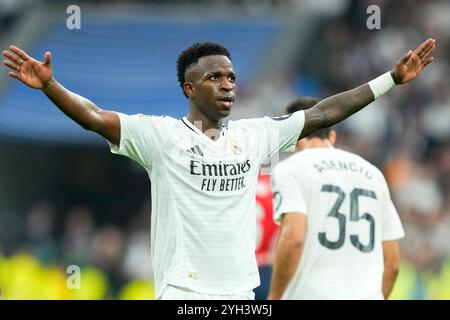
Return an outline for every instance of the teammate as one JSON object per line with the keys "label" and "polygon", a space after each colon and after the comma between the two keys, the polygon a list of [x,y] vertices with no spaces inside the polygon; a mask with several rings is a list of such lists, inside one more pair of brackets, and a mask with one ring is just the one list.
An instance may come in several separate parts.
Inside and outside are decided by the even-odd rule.
{"label": "teammate", "polygon": [[[276,221],[281,223],[281,233],[277,246],[269,299],[377,299],[388,298],[397,276],[400,262],[398,239],[405,235],[397,212],[391,200],[387,184],[381,172],[373,165],[356,155],[333,147],[336,140],[336,132],[329,127],[315,132],[297,142],[296,147],[297,153],[279,164],[274,170],[272,177]],[[287,112],[294,112],[307,109],[319,103],[319,99],[304,97],[292,103]]]}
{"label": "teammate", "polygon": [[3,54],[7,59],[3,63],[12,70],[9,75],[32,88],[39,89],[64,113],[84,128],[99,134],[109,142],[113,153],[124,155],[138,162],[148,173],[152,184],[151,255],[154,268],[157,299],[254,299],[253,289],[260,284],[255,255],[255,193],[257,177],[261,164],[277,152],[292,148],[299,138],[338,122],[355,113],[394,86],[415,79],[432,60],[436,40],[428,39],[415,50],[404,55],[392,70],[366,84],[324,100],[313,108],[275,119],[269,117],[228,122],[228,126],[223,125],[223,119],[229,115],[236,95],[236,76],[228,49],[216,43],[196,43],[180,54],[177,62],[178,80],[188,102],[187,116],[179,120],[168,117],[139,115],[131,116],[98,108],[94,103],[64,88],[53,76],[50,51],[45,53],[43,63],[36,60],[17,47],[11,45]]}

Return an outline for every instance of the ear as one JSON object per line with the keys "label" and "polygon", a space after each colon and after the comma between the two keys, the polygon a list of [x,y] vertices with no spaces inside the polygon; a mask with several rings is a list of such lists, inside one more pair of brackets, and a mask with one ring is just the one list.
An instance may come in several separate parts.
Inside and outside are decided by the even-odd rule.
{"label": "ear", "polygon": [[336,142],[337,136],[336,131],[334,130],[330,130],[329,135],[329,140],[331,144],[332,145],[334,146]]}
{"label": "ear", "polygon": [[195,95],[195,89],[192,83],[190,82],[185,82],[183,85],[183,89],[185,93],[189,98],[193,98]]}

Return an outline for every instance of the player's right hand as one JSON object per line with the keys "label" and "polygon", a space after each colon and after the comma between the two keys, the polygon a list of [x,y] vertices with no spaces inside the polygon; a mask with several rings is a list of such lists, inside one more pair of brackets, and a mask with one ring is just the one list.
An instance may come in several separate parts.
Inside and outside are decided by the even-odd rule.
{"label": "player's right hand", "polygon": [[9,72],[10,76],[19,80],[31,88],[42,89],[47,85],[52,78],[51,53],[47,51],[44,56],[44,63],[40,62],[29,56],[22,50],[15,46],[11,45],[9,48],[10,51],[3,51],[3,54],[7,59],[3,61],[3,64],[13,70]]}

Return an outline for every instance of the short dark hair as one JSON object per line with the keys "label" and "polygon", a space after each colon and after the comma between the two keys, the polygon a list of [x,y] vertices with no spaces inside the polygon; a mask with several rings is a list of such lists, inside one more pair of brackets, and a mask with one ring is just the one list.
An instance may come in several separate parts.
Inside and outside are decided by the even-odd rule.
{"label": "short dark hair", "polygon": [[183,89],[183,85],[185,81],[185,73],[188,68],[193,64],[197,63],[199,59],[205,56],[218,55],[222,55],[228,57],[231,61],[231,56],[228,50],[220,44],[211,42],[205,42],[203,43],[194,43],[188,48],[180,54],[177,60],[177,75],[180,86],[182,89],[185,96],[187,97]]}
{"label": "short dark hair", "polygon": [[[286,110],[288,114],[293,113],[297,111],[310,109],[311,108],[320,102],[322,99],[317,98],[315,97],[303,96],[296,99],[289,103],[289,104],[286,108]],[[308,137],[317,137],[323,139],[328,139],[329,137],[330,131],[333,129],[330,127],[328,128],[324,128],[316,131],[308,135]]]}

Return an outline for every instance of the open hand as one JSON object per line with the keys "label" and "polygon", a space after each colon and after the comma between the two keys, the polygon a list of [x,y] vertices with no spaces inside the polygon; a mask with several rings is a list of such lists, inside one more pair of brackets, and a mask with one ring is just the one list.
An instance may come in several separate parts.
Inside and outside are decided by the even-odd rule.
{"label": "open hand", "polygon": [[433,52],[435,48],[436,42],[433,38],[429,38],[413,51],[411,50],[407,53],[399,60],[394,68],[391,73],[396,84],[403,84],[412,80],[416,78],[427,65],[433,61]]}
{"label": "open hand", "polygon": [[13,45],[9,47],[9,51],[3,51],[3,55],[8,59],[3,61],[3,64],[13,70],[9,72],[10,76],[19,80],[31,88],[40,89],[44,88],[52,78],[51,53],[47,51],[44,56],[44,63],[40,62],[29,56],[24,51]]}

